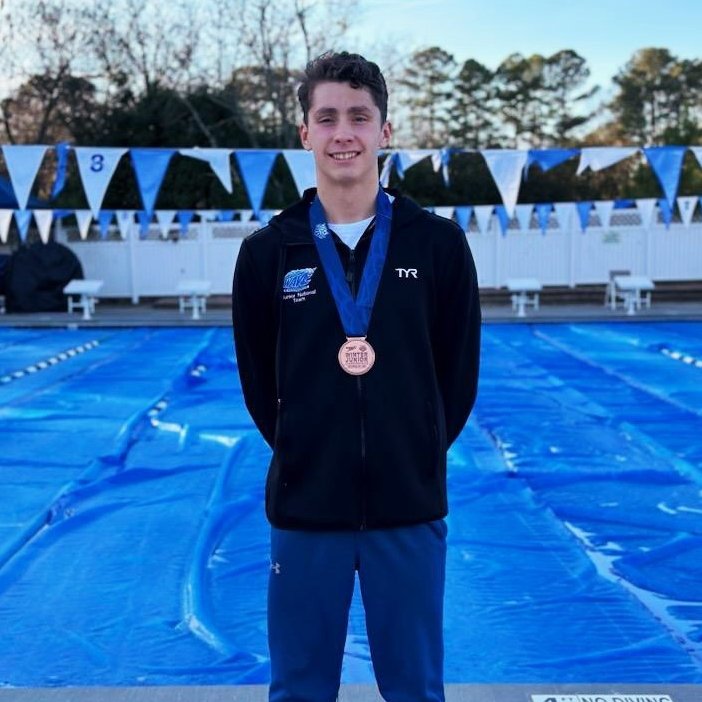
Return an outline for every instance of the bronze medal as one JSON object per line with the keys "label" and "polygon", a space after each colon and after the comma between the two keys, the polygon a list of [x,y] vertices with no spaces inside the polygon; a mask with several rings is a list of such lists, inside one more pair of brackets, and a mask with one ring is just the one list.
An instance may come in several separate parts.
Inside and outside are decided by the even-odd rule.
{"label": "bronze medal", "polygon": [[338,358],[340,366],[346,373],[356,376],[365,374],[371,369],[375,361],[375,353],[371,345],[367,342],[365,337],[350,337],[341,347],[338,354]]}

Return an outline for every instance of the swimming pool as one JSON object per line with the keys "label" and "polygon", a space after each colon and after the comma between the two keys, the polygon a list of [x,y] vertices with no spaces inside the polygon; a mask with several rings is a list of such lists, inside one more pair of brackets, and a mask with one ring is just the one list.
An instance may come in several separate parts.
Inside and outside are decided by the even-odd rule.
{"label": "swimming pool", "polygon": [[[228,329],[28,330],[0,330],[0,591],[0,686],[266,683],[268,678],[265,626],[268,528],[262,511],[263,483],[270,452],[253,428],[242,402]],[[486,325],[480,393],[474,416],[448,455],[450,504],[445,627],[447,682],[702,682],[702,323],[665,323]],[[354,598],[342,677],[345,682],[371,682],[372,672],[359,600]]]}

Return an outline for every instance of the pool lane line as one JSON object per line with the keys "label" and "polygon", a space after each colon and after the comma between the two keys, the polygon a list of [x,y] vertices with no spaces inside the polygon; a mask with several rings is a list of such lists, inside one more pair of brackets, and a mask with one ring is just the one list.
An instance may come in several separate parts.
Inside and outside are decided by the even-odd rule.
{"label": "pool lane line", "polygon": [[658,346],[656,348],[660,353],[669,358],[697,368],[702,369],[702,360],[684,352],[670,348],[666,346]]}
{"label": "pool lane line", "polygon": [[5,385],[14,381],[36,373],[61,363],[93,349],[98,347],[101,342],[96,339],[61,352],[44,360],[32,364],[22,369],[4,375],[0,377],[0,385]]}

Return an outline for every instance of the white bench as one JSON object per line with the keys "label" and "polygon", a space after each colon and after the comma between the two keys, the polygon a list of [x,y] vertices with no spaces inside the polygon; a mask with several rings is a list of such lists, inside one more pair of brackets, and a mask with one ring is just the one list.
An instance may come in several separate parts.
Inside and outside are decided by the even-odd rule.
{"label": "white bench", "polygon": [[192,308],[192,318],[196,320],[201,318],[201,312],[204,316],[206,312],[206,300],[211,291],[212,283],[205,280],[181,280],[177,287],[177,292],[179,296],[179,309],[180,313],[185,312],[187,308]]}
{"label": "white bench", "polygon": [[[102,280],[78,279],[72,279],[63,289],[64,294],[68,296],[68,314],[73,313],[75,308],[83,308],[83,320],[90,320],[95,312],[95,306],[98,301],[97,296],[104,283]],[[73,300],[73,296],[78,296],[77,300]]]}
{"label": "white bench", "polygon": [[625,309],[627,315],[633,315],[645,304],[647,308],[650,308],[651,300],[651,292],[655,287],[653,282],[649,277],[641,276],[628,275],[626,276],[615,276],[614,281],[616,291],[615,302],[615,308],[617,301],[621,300]]}
{"label": "white bench", "polygon": [[526,313],[525,309],[527,305],[533,306],[535,310],[539,310],[539,294],[542,288],[541,284],[537,279],[531,278],[514,279],[506,280],[506,286],[511,295],[512,309],[517,311],[517,317],[525,317]]}

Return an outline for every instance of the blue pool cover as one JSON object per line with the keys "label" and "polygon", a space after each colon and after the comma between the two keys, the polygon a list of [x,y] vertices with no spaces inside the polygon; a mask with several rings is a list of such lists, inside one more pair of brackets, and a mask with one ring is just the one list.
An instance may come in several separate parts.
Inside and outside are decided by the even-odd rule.
{"label": "blue pool cover", "polygon": [[[3,329],[0,340],[0,686],[139,685],[266,683],[269,675],[266,641],[265,595],[268,572],[268,528],[262,510],[264,476],[270,454],[244,409],[228,329],[35,330]],[[450,514],[445,628],[447,682],[647,682],[702,683],[702,323],[629,324],[497,325],[485,326],[480,394],[472,419],[449,453]],[[356,596],[352,607],[343,672],[344,682],[373,681],[361,606]]]}

